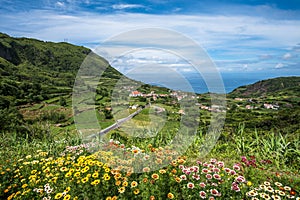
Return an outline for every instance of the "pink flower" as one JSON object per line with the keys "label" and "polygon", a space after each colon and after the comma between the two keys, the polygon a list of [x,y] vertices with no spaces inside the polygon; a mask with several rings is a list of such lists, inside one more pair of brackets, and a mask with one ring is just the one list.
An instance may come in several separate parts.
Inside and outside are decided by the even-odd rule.
{"label": "pink flower", "polygon": [[239,176],[235,179],[236,181],[242,183],[240,182],[245,182],[245,178],[243,176]]}
{"label": "pink flower", "polygon": [[190,171],[197,172],[199,171],[199,167],[198,166],[194,166],[190,168]]}
{"label": "pink flower", "polygon": [[202,165],[202,162],[201,161],[197,161],[196,162],[198,165]]}
{"label": "pink flower", "polygon": [[210,171],[208,169],[204,168],[202,169],[202,173],[208,173]]}
{"label": "pink flower", "polygon": [[188,169],[183,169],[183,171],[182,169],[183,173],[184,173],[188,175],[192,172]]}
{"label": "pink flower", "polygon": [[233,170],[231,170],[230,173],[231,175],[235,175],[237,173]]}
{"label": "pink flower", "polygon": [[240,168],[236,163],[233,167],[233,169],[239,171],[240,169]]}
{"label": "pink flower", "polygon": [[202,199],[205,199],[206,197],[206,193],[204,191],[200,191],[199,194]]}
{"label": "pink flower", "polygon": [[210,174],[206,174],[206,178],[208,179],[212,179],[212,175]]}
{"label": "pink flower", "polygon": [[188,188],[193,189],[194,188],[194,184],[191,182],[190,181],[187,185]]}
{"label": "pink flower", "polygon": [[224,169],[226,173],[230,173],[231,169],[227,168]]}
{"label": "pink flower", "polygon": [[239,192],[240,190],[239,186],[237,184],[233,184],[231,187],[231,191],[232,190],[236,192]]}
{"label": "pink flower", "polygon": [[208,167],[208,163],[204,162],[206,163],[203,163],[204,168],[205,167]]}
{"label": "pink flower", "polygon": [[221,180],[221,176],[218,174],[213,174],[213,177],[217,180]]}
{"label": "pink flower", "polygon": [[211,183],[211,186],[213,186],[217,187],[219,185],[216,183]]}
{"label": "pink flower", "polygon": [[215,189],[211,189],[210,191],[213,196],[220,196],[220,193]]}
{"label": "pink flower", "polygon": [[184,165],[179,165],[179,167],[181,170],[185,168]]}
{"label": "pink flower", "polygon": [[195,174],[191,177],[196,180],[200,180],[200,175]]}
{"label": "pink flower", "polygon": [[213,168],[213,171],[218,173],[219,171],[220,173],[220,169],[218,168]]}
{"label": "pink flower", "polygon": [[207,185],[203,182],[199,183],[199,186],[203,188],[207,187],[205,186]]}
{"label": "pink flower", "polygon": [[244,156],[242,156],[241,159],[242,162],[246,162],[247,160],[248,159]]}
{"label": "pink flower", "polygon": [[218,167],[220,168],[224,167],[224,162],[220,161],[218,163]]}
{"label": "pink flower", "polygon": [[213,168],[216,167],[212,164],[209,164],[208,166],[209,168]]}
{"label": "pink flower", "polygon": [[217,161],[217,160],[212,158],[210,161],[211,164],[215,164]]}
{"label": "pink flower", "polygon": [[182,180],[187,180],[187,179],[186,175],[181,175],[180,178]]}

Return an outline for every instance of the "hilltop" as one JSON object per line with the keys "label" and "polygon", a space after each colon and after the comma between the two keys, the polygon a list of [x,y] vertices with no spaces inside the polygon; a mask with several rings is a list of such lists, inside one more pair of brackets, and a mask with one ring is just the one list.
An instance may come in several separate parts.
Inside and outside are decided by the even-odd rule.
{"label": "hilltop", "polygon": [[299,94],[300,90],[300,77],[281,77],[259,81],[253,84],[248,85],[239,87],[232,91],[229,95],[229,96],[234,97],[232,96],[238,97],[236,96],[243,97],[254,97],[272,95],[282,95]]}

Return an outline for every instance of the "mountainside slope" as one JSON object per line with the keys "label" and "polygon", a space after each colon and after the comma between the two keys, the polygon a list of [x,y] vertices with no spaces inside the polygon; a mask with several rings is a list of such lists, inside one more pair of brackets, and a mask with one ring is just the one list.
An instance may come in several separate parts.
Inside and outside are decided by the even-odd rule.
{"label": "mountainside slope", "polygon": [[[18,105],[45,100],[51,98],[56,95],[70,93],[72,90],[76,74],[86,56],[91,53],[91,50],[84,47],[81,47],[66,43],[61,43],[45,42],[34,39],[22,38],[13,38],[0,33],[0,90],[1,94],[0,99],[0,108],[9,107],[8,102]],[[119,78],[122,74],[113,68],[109,66],[108,67],[103,75],[103,77],[115,79]],[[106,62],[105,60],[99,57],[99,60]]]}
{"label": "mountainside slope", "polygon": [[232,96],[239,97],[255,97],[262,96],[279,94],[280,92],[280,95],[290,94],[294,93],[295,94],[299,94],[300,90],[300,77],[278,77],[280,78],[276,78],[259,81],[253,84],[239,87],[232,91],[229,95],[229,96],[234,97]]}

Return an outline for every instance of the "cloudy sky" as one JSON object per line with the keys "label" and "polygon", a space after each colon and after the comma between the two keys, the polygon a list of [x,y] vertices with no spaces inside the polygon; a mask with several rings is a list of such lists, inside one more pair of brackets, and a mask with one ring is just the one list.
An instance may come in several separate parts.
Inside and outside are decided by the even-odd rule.
{"label": "cloudy sky", "polygon": [[[105,40],[124,32],[142,28],[161,28],[175,31],[197,42],[208,54],[221,72],[252,73],[292,75],[300,75],[300,0],[289,0],[285,1],[279,0],[268,1],[254,0],[159,0],[126,0],[120,1],[98,0],[14,0],[0,0],[0,31],[16,37],[30,37],[48,41],[60,42],[65,41],[78,45],[82,45],[94,49]],[[172,56],[161,57],[159,52],[149,57],[149,50],[144,53],[139,52],[134,55],[127,55],[115,62],[118,67],[134,61],[138,63],[147,62],[169,63],[178,66],[182,65],[181,61],[174,62]]]}

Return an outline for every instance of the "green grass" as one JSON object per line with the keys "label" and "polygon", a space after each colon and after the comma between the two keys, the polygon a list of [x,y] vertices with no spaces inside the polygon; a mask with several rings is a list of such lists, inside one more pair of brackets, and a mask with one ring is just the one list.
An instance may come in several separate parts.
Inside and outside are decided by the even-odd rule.
{"label": "green grass", "polygon": [[[67,188],[67,195],[81,199],[104,199],[115,196],[119,199],[149,199],[151,195],[159,199],[165,199],[174,195],[174,199],[199,199],[199,193],[201,189],[197,184],[204,181],[208,185],[203,176],[199,182],[189,177],[187,181],[176,182],[175,178],[184,174],[178,165],[163,163],[162,172],[158,169],[145,173],[129,173],[125,171],[116,172],[127,179],[114,178],[115,173],[113,169],[115,157],[108,155],[122,156],[114,149],[123,143],[127,147],[131,147],[128,156],[135,149],[144,149],[146,153],[151,153],[152,149],[160,156],[166,154],[172,146],[165,145],[166,141],[171,139],[168,134],[164,136],[160,134],[149,140],[130,137],[125,138],[115,131],[110,136],[116,139],[118,134],[120,143],[113,144],[103,140],[102,147],[96,152],[90,152],[81,147],[74,151],[66,151],[66,146],[73,146],[82,144],[82,137],[71,132],[57,132],[51,129],[48,135],[40,139],[18,139],[16,134],[1,134],[0,167],[1,176],[0,197],[4,199],[20,191],[14,199],[35,198],[41,198],[45,196],[57,197]],[[186,166],[194,166],[197,160],[209,162],[213,158],[224,162],[226,166],[230,168],[237,163],[241,169],[237,173],[247,180],[239,185],[241,192],[235,192],[231,190],[231,182],[238,176],[225,175],[223,183],[216,186],[205,186],[209,188],[216,188],[222,195],[216,199],[230,198],[235,199],[251,199],[245,194],[265,182],[275,188],[275,182],[279,182],[285,186],[289,186],[294,189],[299,197],[300,184],[299,165],[300,160],[299,143],[299,136],[290,137],[272,133],[264,134],[256,132],[246,133],[244,127],[240,126],[237,132],[228,134],[223,133],[221,137],[210,153],[204,157],[198,153],[203,141],[203,136],[199,135],[197,140],[189,148],[179,159],[175,153],[172,159],[182,163]],[[82,171],[85,165],[90,167],[87,173],[81,172],[80,179],[74,177],[75,171],[70,173],[73,178],[69,178],[67,172],[79,164]],[[35,193],[33,188],[43,188],[48,183],[52,189],[52,193]],[[47,178],[44,166],[50,166],[50,171],[58,173]],[[92,176],[96,172],[100,174],[98,179],[90,177],[86,183],[83,179],[88,175]],[[101,168],[91,163],[108,162],[107,167]],[[189,182],[196,184],[195,189],[187,189],[185,185]],[[137,154],[132,162],[142,163]],[[120,193],[120,188],[129,183],[124,193]],[[31,162],[35,160],[40,162],[36,164],[25,165],[26,161]],[[129,186],[133,181],[137,181],[137,188]],[[31,174],[37,177],[38,182],[32,182]],[[86,164],[82,167],[80,159],[86,159]],[[54,162],[44,162],[46,158],[51,158]],[[153,174],[158,174],[158,179],[153,178]],[[121,185],[116,187],[117,182],[121,180]],[[55,177],[59,178],[55,182],[51,181]],[[105,176],[109,177],[108,181],[103,180]],[[243,155],[247,161],[241,161]],[[163,154],[158,152],[168,150]],[[200,170],[204,167],[199,164]],[[101,171],[107,168],[107,172]],[[84,151],[79,153],[80,148]],[[220,175],[224,176],[221,170]],[[154,165],[149,162],[149,166]],[[211,192],[206,189],[206,193]],[[16,172],[19,168],[20,172]],[[149,182],[145,182],[146,178]],[[99,179],[99,183],[95,181]],[[65,167],[67,171],[62,168]]]}

